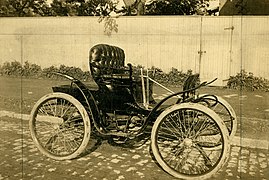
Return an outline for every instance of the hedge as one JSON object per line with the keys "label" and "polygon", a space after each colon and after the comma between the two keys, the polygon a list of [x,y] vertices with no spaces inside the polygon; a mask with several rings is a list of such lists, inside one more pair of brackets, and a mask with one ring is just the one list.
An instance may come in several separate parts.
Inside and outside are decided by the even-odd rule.
{"label": "hedge", "polygon": [[[0,75],[3,76],[19,77],[32,78],[58,79],[60,77],[52,73],[55,72],[59,72],[64,73],[76,78],[84,81],[91,79],[90,71],[84,71],[77,67],[71,66],[60,65],[59,67],[53,66],[46,68],[42,69],[40,65],[30,63],[27,61],[23,64],[17,61],[12,62],[5,62],[0,68]],[[160,68],[152,67],[148,69],[149,71],[149,76],[159,82],[166,85],[175,86],[181,86],[184,82],[187,77],[192,74],[192,70],[189,70],[185,73],[174,68],[168,73],[163,72]],[[146,73],[146,68],[140,65],[136,65],[138,66],[133,66],[133,72],[134,78],[140,78],[141,68],[143,69],[145,75]]]}

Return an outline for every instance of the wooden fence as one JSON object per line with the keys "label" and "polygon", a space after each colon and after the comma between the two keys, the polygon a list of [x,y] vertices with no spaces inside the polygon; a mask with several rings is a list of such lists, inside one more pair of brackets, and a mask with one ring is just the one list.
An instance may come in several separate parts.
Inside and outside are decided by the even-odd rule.
{"label": "wooden fence", "polygon": [[258,17],[250,16],[242,17],[238,16],[232,17],[212,17],[190,16],[155,16],[153,17],[143,16],[141,17],[121,17],[116,19],[119,31],[109,36],[104,34],[104,27],[102,23],[98,23],[98,17],[65,17],[57,18],[53,17],[43,18],[0,18],[0,63],[17,60],[22,62],[27,61],[41,65],[43,67],[64,64],[68,66],[75,66],[80,67],[84,70],[88,69],[88,51],[94,45],[100,43],[112,44],[125,49],[126,61],[136,65],[140,64],[146,67],[156,66],[167,72],[173,67],[185,72],[190,69],[199,74],[202,80],[208,80],[218,77],[218,81],[214,85],[225,85],[225,81],[230,75],[234,75],[244,69],[248,72],[254,73],[254,75],[269,78],[269,17]]}

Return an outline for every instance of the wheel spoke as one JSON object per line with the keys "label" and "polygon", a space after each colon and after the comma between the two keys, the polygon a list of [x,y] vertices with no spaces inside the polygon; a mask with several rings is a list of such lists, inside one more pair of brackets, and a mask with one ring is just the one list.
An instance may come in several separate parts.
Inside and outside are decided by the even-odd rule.
{"label": "wheel spoke", "polygon": [[175,121],[178,125],[180,132],[182,135],[183,136],[185,137],[185,135],[183,131],[183,128],[185,128],[183,124],[182,123],[183,120],[181,119],[185,119],[183,118],[185,117],[181,118],[180,114],[181,116],[180,112],[176,112],[175,114],[176,114],[175,118],[176,116],[176,121]]}
{"label": "wheel spoke", "polygon": [[206,162],[205,163],[208,167],[208,165],[212,167],[214,164],[206,153],[200,146],[196,144],[195,146],[201,154],[205,160]]}
{"label": "wheel spoke", "polygon": [[[67,112],[68,112],[72,105],[71,103],[62,114],[61,117],[64,117]],[[66,106],[61,107],[64,108]]]}
{"label": "wheel spoke", "polygon": [[[191,111],[187,111],[188,113],[188,119],[191,119],[192,121],[191,125],[188,126],[188,130],[187,137],[191,137],[192,136],[191,131],[193,134],[193,131],[196,124],[197,126],[198,121],[196,121],[197,116],[198,118],[198,112],[197,114],[196,112],[194,117],[190,117],[189,112]],[[194,114],[193,112],[192,114]]]}
{"label": "wheel spoke", "polygon": [[[167,130],[170,130],[168,131],[172,132],[173,135],[175,135],[175,137],[179,138],[177,137],[181,137],[180,131],[179,133],[177,130],[168,120],[167,122],[171,125],[172,125],[172,128],[170,127],[165,123],[162,125],[165,125]],[[173,131],[174,130],[176,131]]]}

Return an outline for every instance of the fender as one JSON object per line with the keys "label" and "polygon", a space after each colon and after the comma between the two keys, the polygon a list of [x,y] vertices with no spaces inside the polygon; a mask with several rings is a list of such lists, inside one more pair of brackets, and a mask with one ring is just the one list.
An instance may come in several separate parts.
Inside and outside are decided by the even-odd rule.
{"label": "fender", "polygon": [[196,90],[200,88],[201,87],[206,86],[212,83],[218,79],[216,78],[214,79],[209,82],[206,81],[197,86],[196,86],[192,88],[188,89],[178,92],[172,94],[168,96],[163,99],[154,107],[150,113],[147,118],[149,121],[153,121],[157,114],[157,117],[162,111],[162,109],[160,109],[161,105],[168,100],[175,96],[181,96],[182,98],[177,101],[177,104],[182,102],[186,102],[184,101],[186,100],[188,96],[187,95],[188,93]]}
{"label": "fender", "polygon": [[[71,81],[71,85],[67,88],[66,85],[55,87],[53,87],[53,91],[56,92],[62,92],[66,93],[66,89],[70,88],[72,89],[72,88],[74,84],[76,89],[77,88],[81,94],[84,101],[84,103],[80,102],[83,104],[87,111],[90,118],[91,119],[92,119],[94,126],[100,134],[105,135],[104,129],[99,127],[102,127],[100,119],[102,118],[96,101],[89,88],[83,83],[79,80],[73,77],[66,74],[60,73],[53,73],[55,74],[65,78]],[[100,88],[94,88],[94,91],[96,91]],[[71,94],[69,95],[74,95],[72,94]],[[103,129],[102,131],[100,130]],[[86,108],[85,106],[86,104]]]}

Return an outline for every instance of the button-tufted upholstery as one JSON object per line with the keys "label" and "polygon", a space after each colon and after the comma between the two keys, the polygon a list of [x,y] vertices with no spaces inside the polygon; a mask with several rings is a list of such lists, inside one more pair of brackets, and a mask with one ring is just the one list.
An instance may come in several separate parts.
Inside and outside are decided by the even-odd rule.
{"label": "button-tufted upholstery", "polygon": [[[124,104],[122,101],[126,101],[125,103],[134,103],[134,97],[138,102],[142,102],[142,87],[141,78],[136,79],[132,77],[132,64],[126,64],[129,66],[125,66],[125,56],[124,51],[120,48],[115,46],[104,44],[99,44],[92,47],[89,52],[89,62],[91,74],[94,79],[101,89],[105,90],[106,89],[108,90],[106,96],[107,99],[112,98],[111,102],[115,103],[120,101],[119,105]],[[152,97],[152,84],[150,87],[150,100],[154,101]],[[113,93],[113,95],[109,94],[109,93]]]}
{"label": "button-tufted upholstery", "polygon": [[93,77],[95,78],[100,76],[101,75],[106,75],[116,73],[114,74],[123,73],[122,68],[124,68],[124,64],[125,56],[124,51],[120,48],[118,47],[105,44],[99,44],[94,46],[90,49],[89,56],[90,69]]}

